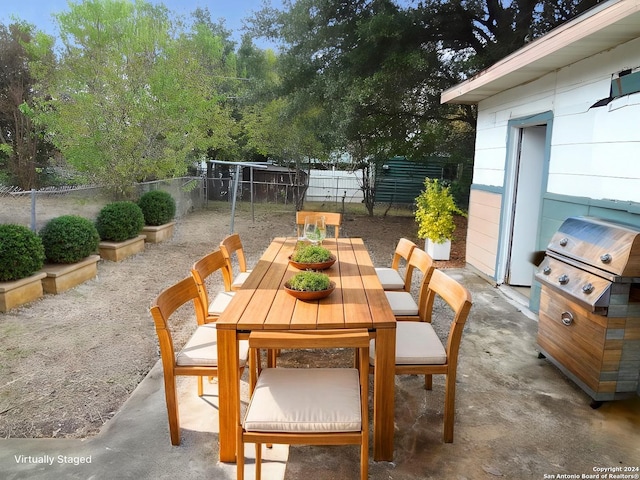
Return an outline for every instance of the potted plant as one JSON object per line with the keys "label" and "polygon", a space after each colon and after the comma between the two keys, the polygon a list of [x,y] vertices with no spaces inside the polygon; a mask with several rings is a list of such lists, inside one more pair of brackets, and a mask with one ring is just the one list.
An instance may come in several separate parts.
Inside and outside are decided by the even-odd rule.
{"label": "potted plant", "polygon": [[176,211],[176,203],[173,197],[167,192],[160,190],[153,190],[143,194],[140,198],[137,203],[142,211],[144,218],[144,225],[142,232],[146,237],[146,241],[152,243],[157,243],[172,237],[175,223],[174,219]]}
{"label": "potted plant", "polygon": [[314,271],[302,271],[292,276],[284,285],[286,291],[295,297],[302,300],[315,300],[326,297],[332,293],[335,288],[335,283],[331,281],[327,275],[323,273]]}
{"label": "potted plant", "polygon": [[327,249],[318,245],[308,244],[301,244],[290,257],[290,263],[297,268],[304,270],[323,270],[332,266],[336,262],[336,257]]}
{"label": "potted plant", "polygon": [[60,293],[97,276],[97,263],[101,257],[97,254],[100,238],[94,223],[87,219],[76,215],[64,215],[50,220],[39,233],[44,247],[46,262],[42,269],[47,275],[42,281],[45,293]]}
{"label": "potted plant", "polygon": [[113,261],[120,261],[144,250],[145,235],[139,234],[144,225],[144,217],[141,209],[136,203],[129,201],[120,201],[105,205],[100,211],[96,219],[95,225],[100,236],[99,251],[102,258]]}
{"label": "potted plant", "polygon": [[416,206],[415,219],[418,225],[418,237],[425,240],[425,249],[434,260],[449,260],[450,256],[451,240],[455,229],[454,214],[465,215],[456,205],[453,197],[448,187],[443,185],[436,179],[425,178],[425,188],[415,200]]}
{"label": "potted plant", "polygon": [[6,224],[0,226],[0,311],[5,312],[13,308],[29,302],[43,296],[42,279],[47,275],[39,271],[43,266],[45,257],[44,248],[40,237],[26,227],[19,225]]}

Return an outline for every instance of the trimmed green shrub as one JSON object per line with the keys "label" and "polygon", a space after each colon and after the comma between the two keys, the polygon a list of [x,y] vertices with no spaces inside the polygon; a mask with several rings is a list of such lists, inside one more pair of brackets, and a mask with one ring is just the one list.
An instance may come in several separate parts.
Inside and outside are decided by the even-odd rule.
{"label": "trimmed green shrub", "polygon": [[304,291],[321,291],[329,289],[330,285],[330,280],[327,274],[316,272],[306,271],[304,272],[300,272],[294,275],[287,283],[288,287],[293,290]]}
{"label": "trimmed green shrub", "polygon": [[76,263],[92,254],[96,252],[98,248],[100,237],[94,223],[87,219],[76,215],[65,215],[50,220],[39,233],[43,244],[47,261],[54,263],[65,264]]}
{"label": "trimmed green shrub", "polygon": [[45,256],[44,249],[41,238],[35,233],[26,227],[19,225],[6,224],[0,226],[0,281],[4,282],[17,280],[28,277],[32,275],[43,267]]}
{"label": "trimmed green shrub", "polygon": [[140,232],[144,225],[144,217],[141,209],[136,203],[129,201],[112,202],[104,206],[98,214],[95,225],[101,239],[105,241],[121,242],[136,237]]}
{"label": "trimmed green shrub", "polygon": [[152,226],[159,226],[171,222],[175,216],[176,210],[176,203],[172,196],[167,192],[159,190],[153,190],[143,194],[138,201],[138,205],[143,212],[145,225]]}

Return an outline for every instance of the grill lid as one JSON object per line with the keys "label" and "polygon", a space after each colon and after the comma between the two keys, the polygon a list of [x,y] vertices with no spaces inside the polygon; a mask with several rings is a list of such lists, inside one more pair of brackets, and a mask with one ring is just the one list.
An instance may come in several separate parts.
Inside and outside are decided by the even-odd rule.
{"label": "grill lid", "polygon": [[553,236],[547,248],[547,253],[558,258],[553,252],[568,258],[569,263],[576,265],[580,263],[603,270],[616,276],[629,277],[640,277],[640,231],[633,226],[614,223],[593,217],[571,217],[566,219],[558,230]]}

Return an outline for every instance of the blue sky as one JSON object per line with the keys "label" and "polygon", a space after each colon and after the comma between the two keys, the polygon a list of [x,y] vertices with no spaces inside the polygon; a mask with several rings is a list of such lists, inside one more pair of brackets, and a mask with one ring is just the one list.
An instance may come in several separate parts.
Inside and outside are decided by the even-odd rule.
{"label": "blue sky", "polygon": [[[194,10],[199,7],[208,7],[214,21],[224,17],[226,27],[234,32],[234,39],[239,40],[241,35],[242,20],[261,8],[262,0],[146,0],[154,4],[163,4],[171,11],[186,17]],[[51,35],[58,36],[52,14],[69,10],[67,0],[3,0],[0,9],[0,23],[7,25],[11,23],[13,16],[33,24],[39,29]],[[271,0],[272,4],[277,7],[281,6],[281,0]],[[72,3],[81,3],[80,0],[72,0]]]}

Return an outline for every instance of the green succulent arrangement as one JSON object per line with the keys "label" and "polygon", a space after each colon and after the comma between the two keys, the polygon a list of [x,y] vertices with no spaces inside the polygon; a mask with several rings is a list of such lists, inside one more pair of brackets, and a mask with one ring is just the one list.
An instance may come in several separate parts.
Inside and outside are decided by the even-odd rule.
{"label": "green succulent arrangement", "polygon": [[8,282],[18,280],[28,277],[34,274],[43,267],[45,258],[44,246],[41,239],[37,234],[26,227],[19,225],[5,224],[0,226],[0,282]]}
{"label": "green succulent arrangement", "polygon": [[303,245],[295,251],[291,258],[294,261],[300,263],[320,263],[325,262],[331,259],[331,252],[326,248],[316,245]]}
{"label": "green succulent arrangement", "polygon": [[328,275],[322,273],[310,271],[303,271],[305,272],[300,272],[294,275],[287,283],[288,288],[299,291],[321,291],[329,289],[331,285]]}
{"label": "green succulent arrangement", "polygon": [[96,219],[96,227],[101,239],[106,241],[121,242],[136,237],[144,226],[144,216],[141,209],[136,203],[129,201],[112,202],[104,206],[99,213]]}
{"label": "green succulent arrangement", "polygon": [[76,263],[97,251],[99,245],[100,237],[98,232],[94,223],[87,219],[76,215],[64,215],[50,220],[39,233],[43,243],[46,259],[49,263],[66,264]]}
{"label": "green succulent arrangement", "polygon": [[175,216],[176,210],[176,203],[173,197],[167,192],[160,190],[154,190],[145,193],[141,196],[137,203],[142,211],[144,218],[144,224],[150,226],[156,226],[163,225],[172,221]]}
{"label": "green succulent arrangement", "polygon": [[455,201],[448,187],[443,185],[436,179],[426,178],[424,184],[425,188],[415,200],[416,205],[415,220],[418,225],[418,237],[424,239],[429,239],[436,243],[442,243],[447,240],[451,240],[455,229],[454,214],[466,216],[466,214],[456,206]]}

